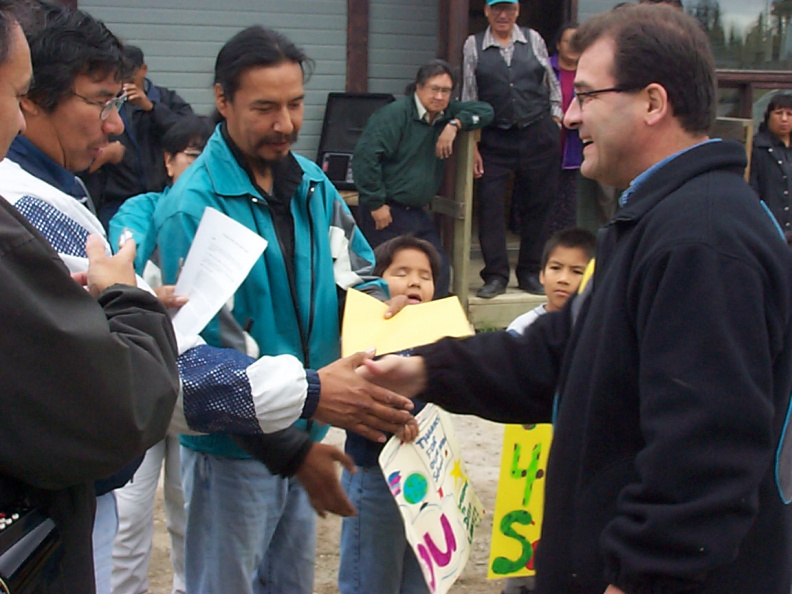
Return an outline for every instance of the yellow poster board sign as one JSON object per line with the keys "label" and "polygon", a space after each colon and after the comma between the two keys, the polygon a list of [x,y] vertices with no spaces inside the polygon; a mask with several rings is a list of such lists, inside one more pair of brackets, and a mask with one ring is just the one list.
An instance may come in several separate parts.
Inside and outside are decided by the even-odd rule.
{"label": "yellow poster board sign", "polygon": [[444,337],[462,337],[472,335],[471,326],[457,297],[453,297],[407,306],[391,319],[385,319],[384,315],[388,308],[386,304],[371,296],[350,288],[347,292],[342,331],[342,356],[346,356],[375,347],[378,355],[396,352],[416,346],[433,343]]}
{"label": "yellow poster board sign", "polygon": [[543,517],[545,480],[548,456],[552,439],[552,426],[548,424],[533,425],[505,425],[500,472],[493,522],[488,578],[493,579],[534,575],[535,571],[533,566],[534,552],[540,536]]}

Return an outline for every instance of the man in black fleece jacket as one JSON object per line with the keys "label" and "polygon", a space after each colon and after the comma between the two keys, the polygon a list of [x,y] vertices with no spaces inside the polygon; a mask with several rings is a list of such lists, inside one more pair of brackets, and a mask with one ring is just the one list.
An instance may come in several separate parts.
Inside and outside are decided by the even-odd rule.
{"label": "man in black fleece jacket", "polygon": [[573,43],[581,54],[575,81],[576,97],[565,117],[565,126],[579,129],[584,148],[583,175],[627,190],[621,197],[622,208],[600,233],[593,279],[562,311],[541,317],[521,339],[497,332],[418,348],[409,358],[388,357],[367,365],[366,374],[456,412],[469,413],[504,422],[555,422],[555,434],[546,477],[546,508],[542,537],[536,552],[537,594],[629,594],[690,592],[712,594],[789,594],[792,551],[789,502],[792,498],[791,444],[786,431],[792,385],[792,255],[772,222],[743,179],[745,152],[738,144],[706,138],[715,104],[714,67],[707,39],[693,19],[667,6],[626,6],[594,17],[579,27]]}

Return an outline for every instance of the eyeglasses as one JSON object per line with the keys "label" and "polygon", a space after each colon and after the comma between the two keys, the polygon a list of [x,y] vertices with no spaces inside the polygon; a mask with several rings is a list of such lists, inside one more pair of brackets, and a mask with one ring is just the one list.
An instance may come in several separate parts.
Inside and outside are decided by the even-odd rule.
{"label": "eyeglasses", "polygon": [[86,97],[72,91],[73,95],[81,99],[87,103],[93,105],[100,107],[101,109],[99,116],[101,121],[106,121],[110,116],[113,110],[119,111],[123,105],[127,100],[127,96],[124,94],[117,96],[103,103]]}
{"label": "eyeglasses", "polygon": [[453,89],[449,87],[442,87],[435,85],[431,85],[427,87],[432,95],[442,94],[440,95],[445,96],[451,95]]}
{"label": "eyeglasses", "polygon": [[589,102],[591,98],[599,94],[611,92],[619,93],[632,92],[638,90],[634,88],[616,87],[607,88],[575,93],[575,97],[577,100],[579,108],[582,110],[585,104]]}

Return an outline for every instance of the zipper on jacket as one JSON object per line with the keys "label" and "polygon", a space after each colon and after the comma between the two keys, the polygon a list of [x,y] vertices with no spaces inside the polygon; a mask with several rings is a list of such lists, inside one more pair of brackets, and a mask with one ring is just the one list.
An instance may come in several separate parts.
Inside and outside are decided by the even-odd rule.
{"label": "zipper on jacket", "polygon": [[[311,181],[306,196],[306,209],[309,229],[310,245],[311,282],[310,293],[310,301],[309,320],[307,338],[308,342],[312,333],[315,319],[316,289],[317,282],[315,265],[314,260],[315,247],[314,228],[314,221],[311,213],[310,202],[316,188],[316,182]],[[310,345],[306,345],[306,367],[310,367],[308,360],[310,356],[307,349]]]}
{"label": "zipper on jacket", "polygon": [[[283,255],[287,252],[284,249],[283,239],[278,231],[278,226],[273,222],[273,229],[277,238],[281,254],[287,274],[292,304],[294,309],[299,332],[303,359],[304,368],[310,368],[310,357],[308,339],[302,322],[298,298],[296,288],[294,261],[287,263]],[[267,201],[251,195],[250,198],[254,204],[263,205],[270,213],[270,218],[273,218],[272,209]],[[297,239],[295,234],[295,248]],[[312,193],[311,187],[308,192]],[[293,253],[296,255],[296,248]],[[291,268],[291,274],[288,272]]]}

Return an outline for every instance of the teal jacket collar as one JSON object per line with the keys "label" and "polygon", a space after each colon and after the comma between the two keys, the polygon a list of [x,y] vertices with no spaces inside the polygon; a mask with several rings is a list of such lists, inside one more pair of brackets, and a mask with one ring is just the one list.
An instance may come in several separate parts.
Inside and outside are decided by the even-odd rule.
{"label": "teal jacket collar", "polygon": [[[224,124],[220,123],[216,128],[199,159],[203,160],[213,191],[217,194],[224,197],[242,197],[253,196],[266,201],[266,197],[254,185],[246,169],[240,165],[231,148],[224,138],[221,128]],[[304,165],[310,161],[292,152],[290,154],[302,171],[302,183],[319,182],[323,180],[319,173]]]}

